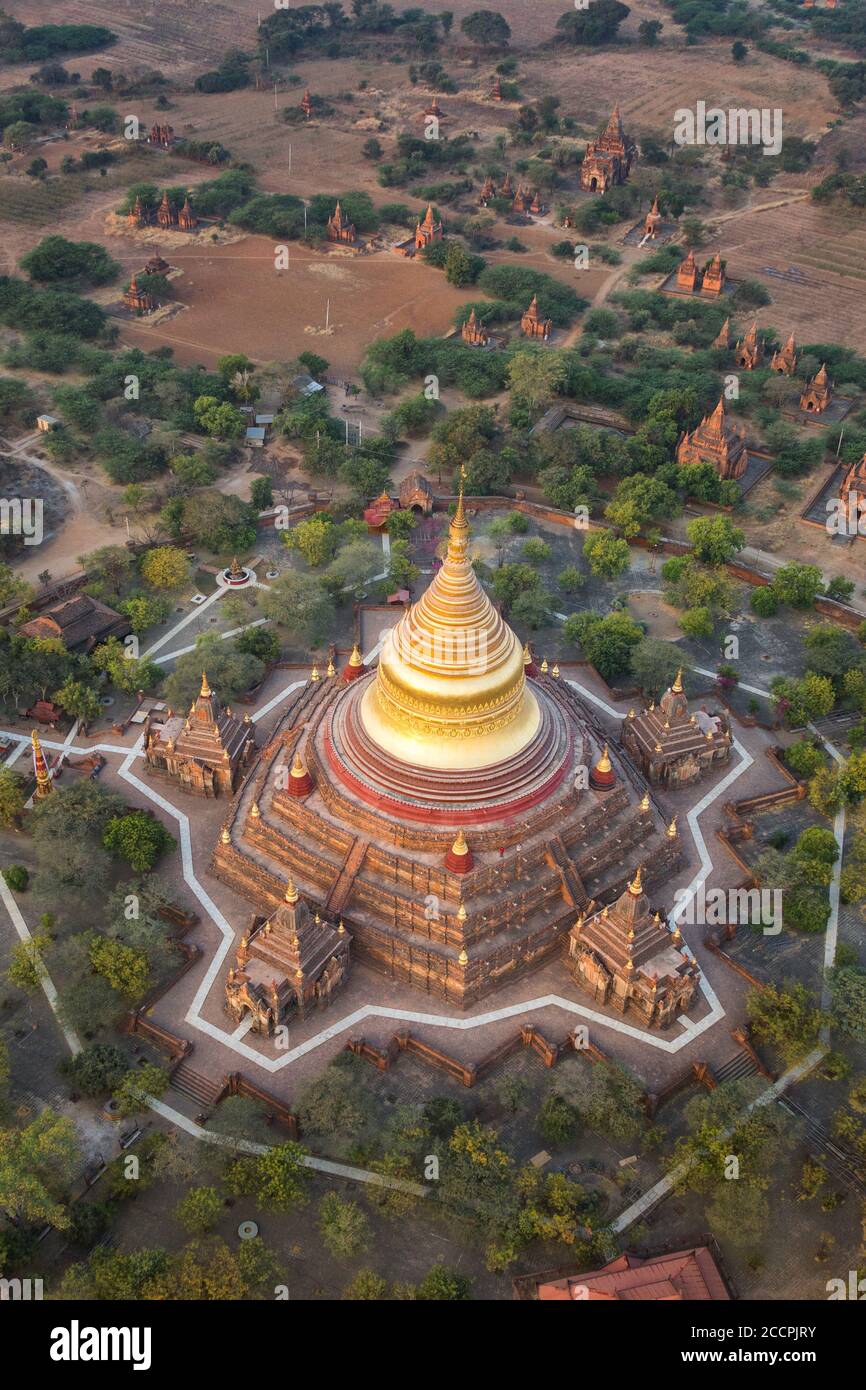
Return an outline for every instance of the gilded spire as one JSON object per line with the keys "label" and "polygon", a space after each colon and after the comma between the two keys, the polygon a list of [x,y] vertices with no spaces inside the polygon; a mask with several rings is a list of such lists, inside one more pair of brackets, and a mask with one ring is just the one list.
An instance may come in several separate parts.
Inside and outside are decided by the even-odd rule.
{"label": "gilded spire", "polygon": [[450,524],[447,556],[449,560],[464,561],[466,557],[469,535],[469,528],[465,517],[464,496],[464,489],[466,474],[465,466],[461,464],[457,504],[454,516]]}
{"label": "gilded spire", "polygon": [[309,678],[311,682],[318,682],[320,679],[320,674],[317,665],[314,664],[311,671],[310,678]]}
{"label": "gilded spire", "polygon": [[334,665],[333,660],[329,658],[326,674],[328,678],[335,676],[336,672],[336,669]]}
{"label": "gilded spire", "polygon": [[356,668],[363,665],[362,657],[357,642],[353,646],[349,661],[349,665]]}
{"label": "gilded spire", "polygon": [[677,838],[677,817],[674,815],[667,829],[666,834],[669,839],[673,839]]}
{"label": "gilded spire", "polygon": [[605,742],[601,756],[596,766],[596,770],[602,772],[609,772],[613,769],[609,755],[609,746]]}
{"label": "gilded spire", "polygon": [[682,667],[678,668],[674,682],[671,688],[674,693],[683,693],[682,675],[683,675]]}
{"label": "gilded spire", "polygon": [[465,922],[468,916],[465,906],[461,898],[457,913],[457,917],[461,924]]}
{"label": "gilded spire", "polygon": [[458,963],[461,967],[465,967],[468,965],[469,961],[468,955],[464,947],[458,957]]}
{"label": "gilded spire", "polygon": [[227,827],[223,827],[221,834],[221,842],[224,844],[230,844],[231,839],[229,831]]}
{"label": "gilded spire", "polygon": [[284,900],[288,903],[293,905],[297,903],[299,899],[298,893],[292,878],[289,877],[285,891]]}
{"label": "gilded spire", "polygon": [[302,778],[306,776],[306,771],[299,750],[296,748],[290,775],[295,778]]}
{"label": "gilded spire", "polygon": [[200,692],[200,696],[205,698],[210,697],[212,693],[208,683],[206,672],[202,671],[202,679]]}
{"label": "gilded spire", "polygon": [[465,856],[469,852],[468,847],[462,827],[458,831],[452,846],[452,853],[461,857]]}
{"label": "gilded spire", "polygon": [[650,810],[650,802],[649,793],[645,792],[640,804],[640,810],[644,812]]}
{"label": "gilded spire", "polygon": [[36,729],[33,729],[31,736],[34,768],[36,780],[36,796],[39,800],[50,794],[53,789],[52,780]]}
{"label": "gilded spire", "polygon": [[638,865],[634,878],[628,885],[629,892],[635,897],[639,896],[643,893],[642,874],[642,865]]}

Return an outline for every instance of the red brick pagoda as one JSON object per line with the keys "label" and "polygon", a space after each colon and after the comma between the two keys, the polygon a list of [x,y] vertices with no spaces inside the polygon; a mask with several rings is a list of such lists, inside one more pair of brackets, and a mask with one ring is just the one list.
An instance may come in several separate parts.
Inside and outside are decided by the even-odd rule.
{"label": "red brick pagoda", "polygon": [[682,680],[682,671],[678,671],[673,685],[666,690],[657,708],[653,702],[641,715],[631,709],[622,726],[621,737],[623,746],[632,754],[651,784],[673,788],[694,783],[709,771],[728,761],[732,743],[729,721],[723,713],[710,713],[703,709],[690,715]]}
{"label": "red brick pagoda", "polygon": [[580,186],[585,190],[604,193],[611,186],[624,183],[628,177],[635,152],[634,143],[624,134],[618,104],[614,109],[605,129],[597,141],[588,143],[580,170]]}
{"label": "red brick pagoda", "polygon": [[770,364],[772,370],[777,373],[791,376],[795,373],[797,362],[797,355],[794,334],[792,333],[782,348],[774,352]]}
{"label": "red brick pagoda", "polygon": [[804,411],[817,414],[823,413],[829,405],[833,395],[833,384],[827,372],[826,365],[822,364],[818,372],[807,384],[805,389],[800,398],[800,408]]}
{"label": "red brick pagoda", "polygon": [[642,871],[639,867],[634,877],[614,903],[594,911],[589,917],[581,914],[569,933],[567,964],[577,983],[590,993],[597,1003],[608,1005],[623,1014],[636,1013],[645,1026],[664,1027],[692,1006],[700,972],[695,961],[681,949],[681,935],[676,929],[671,933],[658,912],[654,915],[643,886]]}
{"label": "red brick pagoda", "polygon": [[677,446],[676,460],[681,466],[702,463],[710,463],[722,479],[739,479],[748,466],[748,455],[743,438],[734,425],[726,418],[723,395],[713,412],[703,418],[694,431],[684,434]]}
{"label": "red brick pagoda", "polygon": [[763,342],[758,335],[756,320],[743,339],[737,342],[735,348],[735,360],[738,367],[743,370],[753,370],[761,365],[764,356],[763,347]]}
{"label": "red brick pagoda", "polygon": [[203,673],[201,689],[186,718],[169,713],[160,721],[158,716],[150,715],[145,725],[145,771],[167,776],[175,781],[185,790],[209,797],[232,794],[242,773],[247,769],[255,751],[255,739],[252,723],[247,719],[240,721],[222,707]]}
{"label": "red brick pagoda", "polygon": [[553,326],[551,318],[541,319],[537,302],[537,295],[533,297],[527,309],[521,318],[520,323],[521,332],[526,337],[547,342],[551,335]]}
{"label": "red brick pagoda", "polygon": [[249,1016],[253,1031],[268,1036],[282,1023],[294,1016],[302,1020],[311,1009],[327,1006],[335,992],[347,980],[351,938],[341,921],[336,927],[322,921],[318,913],[314,917],[289,879],[283,901],[267,919],[254,918],[251,932],[243,935],[236,953],[235,966],[229,970],[225,988],[225,1007],[231,1017],[239,1022]]}

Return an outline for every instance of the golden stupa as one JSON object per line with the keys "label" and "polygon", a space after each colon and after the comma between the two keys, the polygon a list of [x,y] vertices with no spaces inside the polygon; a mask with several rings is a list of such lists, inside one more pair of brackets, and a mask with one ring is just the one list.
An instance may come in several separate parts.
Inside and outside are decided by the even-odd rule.
{"label": "golden stupa", "polygon": [[519,753],[538,731],[541,717],[538,702],[525,680],[523,645],[483,592],[468,556],[469,527],[465,517],[462,479],[456,511],[450,525],[447,555],[430,586],[383,642],[376,677],[364,695],[361,719],[370,738],[395,758],[414,766],[451,770],[483,768]]}

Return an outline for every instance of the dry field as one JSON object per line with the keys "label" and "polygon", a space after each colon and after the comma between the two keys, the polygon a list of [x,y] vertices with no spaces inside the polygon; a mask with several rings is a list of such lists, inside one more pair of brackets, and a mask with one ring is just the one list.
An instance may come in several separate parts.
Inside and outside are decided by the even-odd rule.
{"label": "dry field", "polygon": [[[455,308],[470,296],[448,285],[440,272],[389,253],[359,256],[339,252],[319,253],[292,245],[288,270],[276,272],[272,241],[255,235],[233,245],[183,254],[171,250],[171,261],[186,271],[174,284],[177,296],[190,307],[161,326],[132,323],[121,328],[121,339],[148,349],[170,343],[180,361],[212,363],[221,354],[242,351],[258,362],[289,360],[308,349],[328,358],[332,375],[354,373],[367,345],[375,338],[409,328],[421,335],[442,333],[448,330]],[[329,300],[331,333],[322,333]]]}
{"label": "dry field", "polygon": [[793,330],[800,342],[837,342],[864,353],[866,341],[866,218],[836,207],[831,210],[805,201],[730,220],[724,227],[723,247],[733,278],[756,278],[767,286],[773,302],[759,313],[757,321],[769,323],[786,334]]}

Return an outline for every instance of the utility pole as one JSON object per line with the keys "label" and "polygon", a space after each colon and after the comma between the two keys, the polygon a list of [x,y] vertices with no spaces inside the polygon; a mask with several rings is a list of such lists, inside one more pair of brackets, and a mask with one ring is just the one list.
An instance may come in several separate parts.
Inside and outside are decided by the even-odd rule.
{"label": "utility pole", "polygon": [[329,332],[329,318],[330,300],[328,299],[326,303],[325,333]]}
{"label": "utility pole", "polygon": [[[290,142],[289,147],[288,170],[290,177],[292,172],[292,145]],[[306,206],[305,208],[305,217],[306,215]]]}
{"label": "utility pole", "polygon": [[275,80],[274,85],[274,107],[275,113],[278,109],[277,94],[277,83]]}

